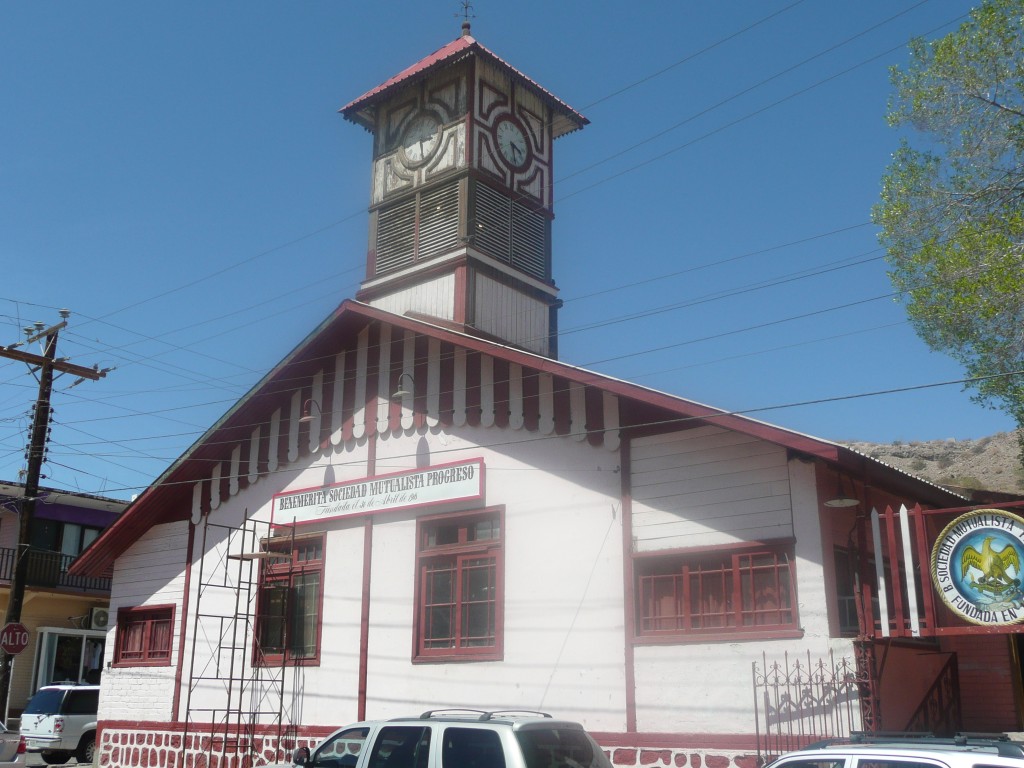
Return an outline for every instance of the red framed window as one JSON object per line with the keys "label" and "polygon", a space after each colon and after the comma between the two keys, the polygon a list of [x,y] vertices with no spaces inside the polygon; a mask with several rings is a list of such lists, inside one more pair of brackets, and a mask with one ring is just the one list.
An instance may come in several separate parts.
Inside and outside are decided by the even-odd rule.
{"label": "red framed window", "polygon": [[792,544],[762,545],[736,549],[637,557],[636,563],[637,585],[637,637],[642,638],[668,638],[693,635],[730,635],[734,633],[750,633],[799,632]]}
{"label": "red framed window", "polygon": [[117,621],[114,663],[120,666],[169,666],[171,662],[171,654],[173,643],[174,605],[159,605],[127,608],[119,608],[117,616]]}
{"label": "red framed window", "polygon": [[301,665],[319,663],[321,633],[324,557],[324,535],[276,539],[266,542],[265,548],[269,555],[262,564],[260,578],[255,633],[257,639],[253,663],[274,664],[289,662]]}
{"label": "red framed window", "polygon": [[492,509],[481,512],[423,519],[417,523],[417,594],[415,624],[416,628],[414,658],[420,660],[466,659],[493,660],[502,658],[503,600],[503,515],[500,509]]}

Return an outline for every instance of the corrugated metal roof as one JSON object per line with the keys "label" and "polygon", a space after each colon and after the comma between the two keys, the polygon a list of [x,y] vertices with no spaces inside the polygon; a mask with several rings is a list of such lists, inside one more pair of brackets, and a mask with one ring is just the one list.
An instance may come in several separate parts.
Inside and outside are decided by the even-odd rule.
{"label": "corrugated metal roof", "polygon": [[870,461],[885,468],[894,473],[902,475],[916,482],[928,485],[940,491],[957,496],[965,501],[969,501],[969,496],[958,490],[952,487],[939,484],[903,469],[891,463],[870,455],[857,449],[850,445],[842,443],[833,443],[857,456]]}
{"label": "corrugated metal roof", "polygon": [[414,79],[442,66],[453,63],[467,56],[478,55],[491,60],[517,79],[528,84],[547,97],[552,106],[574,125],[571,129],[555,133],[556,137],[580,128],[589,123],[588,119],[533,80],[485,47],[470,35],[465,34],[446,45],[345,105],[339,110],[345,118],[369,128],[373,125],[365,110],[376,102],[379,97],[396,86]]}

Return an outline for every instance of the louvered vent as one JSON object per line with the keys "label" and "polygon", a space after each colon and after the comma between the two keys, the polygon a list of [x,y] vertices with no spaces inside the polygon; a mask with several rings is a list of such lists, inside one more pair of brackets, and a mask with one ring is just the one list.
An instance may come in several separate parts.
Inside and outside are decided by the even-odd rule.
{"label": "louvered vent", "polygon": [[544,215],[482,184],[477,184],[476,189],[475,217],[471,230],[477,247],[494,258],[509,264],[532,276],[542,279],[547,279],[547,224]]}
{"label": "louvered vent", "polygon": [[526,273],[540,279],[547,279],[546,256],[546,221],[542,215],[519,203],[514,203],[512,222],[512,265]]}
{"label": "louvered vent", "polygon": [[376,273],[380,274],[409,265],[413,262],[414,256],[415,228],[415,199],[409,199],[393,207],[382,209],[378,216],[376,252]]}
{"label": "louvered vent", "polygon": [[434,257],[450,251],[459,244],[459,222],[458,209],[459,205],[458,182],[453,182],[421,195],[420,206],[419,241],[417,251],[417,258],[422,259]]}
{"label": "louvered vent", "polygon": [[476,194],[475,216],[471,224],[471,232],[474,244],[481,250],[497,260],[510,264],[510,239],[511,199],[496,192],[484,184],[476,184]]}

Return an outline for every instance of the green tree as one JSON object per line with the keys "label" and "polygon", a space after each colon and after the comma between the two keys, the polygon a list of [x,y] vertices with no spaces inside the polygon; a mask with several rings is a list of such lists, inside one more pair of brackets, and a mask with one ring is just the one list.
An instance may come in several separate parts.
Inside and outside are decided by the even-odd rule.
{"label": "green tree", "polygon": [[[961,363],[970,377],[998,376],[973,382],[976,401],[1007,411],[1024,428],[1024,375],[1001,375],[1024,369],[1024,48],[1024,0],[985,0],[958,29],[935,41],[912,40],[908,66],[890,70],[893,87],[888,117],[891,126],[914,129],[900,144],[882,180],[882,198],[872,211],[890,267],[890,278],[901,296],[915,330],[932,349],[951,355]],[[1024,460],[1024,429],[1018,430]]]}

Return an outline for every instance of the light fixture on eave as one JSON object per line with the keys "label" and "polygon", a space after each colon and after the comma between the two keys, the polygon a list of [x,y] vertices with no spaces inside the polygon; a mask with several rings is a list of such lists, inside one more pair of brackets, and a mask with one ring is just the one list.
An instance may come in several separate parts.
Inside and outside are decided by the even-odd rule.
{"label": "light fixture on eave", "polygon": [[[412,375],[404,371],[400,376],[398,382],[398,389],[391,394],[391,400],[402,400],[407,396],[414,395],[415,391],[415,381]],[[403,379],[408,378],[409,382],[408,388],[403,387]]]}
{"label": "light fixture on eave", "polygon": [[298,420],[299,423],[309,423],[315,420],[311,410],[314,405],[318,415],[322,415],[322,411],[318,402],[312,399],[307,399],[303,407],[303,414]]}
{"label": "light fixture on eave", "polygon": [[852,496],[852,480],[851,483],[851,494],[847,493],[844,487],[844,475],[841,473],[837,473],[838,482],[837,483],[837,496],[824,501],[824,505],[831,508],[847,508],[859,505],[860,501]]}

